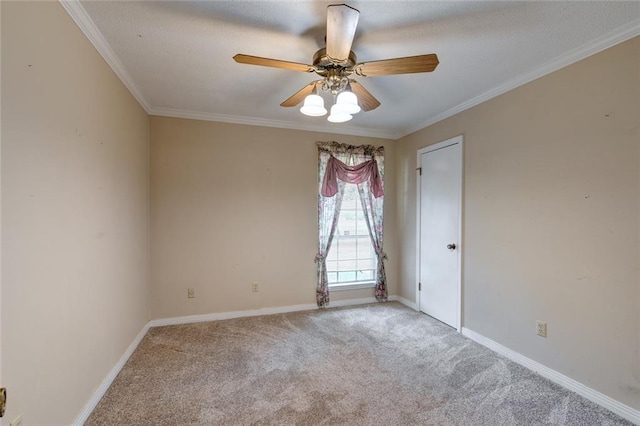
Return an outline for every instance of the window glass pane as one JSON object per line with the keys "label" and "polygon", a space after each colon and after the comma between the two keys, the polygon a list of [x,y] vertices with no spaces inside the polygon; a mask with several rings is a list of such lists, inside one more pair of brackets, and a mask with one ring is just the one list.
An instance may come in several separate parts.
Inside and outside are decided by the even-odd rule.
{"label": "window glass pane", "polygon": [[370,259],[359,259],[357,265],[357,269],[360,270],[371,270],[376,269],[377,264],[376,259],[372,258]]}
{"label": "window glass pane", "polygon": [[374,279],[374,271],[370,270],[358,270],[357,273],[357,280],[362,281],[366,280],[369,281],[373,281]]}
{"label": "window glass pane", "polygon": [[[358,196],[351,191],[347,190],[350,188],[346,188],[341,208],[341,213],[345,212],[349,210],[354,211],[358,206],[359,201]],[[352,220],[355,218],[355,214],[351,214]]]}
{"label": "window glass pane", "polygon": [[357,213],[358,215],[356,219],[357,224],[356,222],[357,231],[358,229],[357,235],[362,236],[367,236],[368,238],[368,230],[365,218],[364,217],[363,213],[360,209]]}
{"label": "window glass pane", "polygon": [[336,236],[348,236],[355,235],[355,220],[353,211],[343,211],[339,220],[339,224],[338,229]]}
{"label": "window glass pane", "polygon": [[357,261],[355,260],[349,260],[347,261],[340,261],[338,270],[341,271],[351,271],[356,270],[357,266]]}
{"label": "window glass pane", "polygon": [[358,257],[363,258],[368,258],[372,257],[372,252],[373,248],[370,237],[367,234],[366,236],[357,238],[356,241],[358,253]]}
{"label": "window glass pane", "polygon": [[357,240],[353,238],[341,238],[341,245],[339,257],[342,260],[352,260],[357,259]]}
{"label": "window glass pane", "polygon": [[338,282],[349,282],[356,281],[356,275],[355,271],[350,271],[346,272],[339,272],[338,275]]}
{"label": "window glass pane", "polygon": [[337,254],[338,250],[336,246],[337,240],[334,239],[332,246],[327,255],[327,261],[333,261],[337,260]]}
{"label": "window glass pane", "polygon": [[329,282],[332,284],[363,281],[370,282],[375,280],[376,261],[367,226],[356,184],[346,184],[335,236],[327,257],[327,269]]}

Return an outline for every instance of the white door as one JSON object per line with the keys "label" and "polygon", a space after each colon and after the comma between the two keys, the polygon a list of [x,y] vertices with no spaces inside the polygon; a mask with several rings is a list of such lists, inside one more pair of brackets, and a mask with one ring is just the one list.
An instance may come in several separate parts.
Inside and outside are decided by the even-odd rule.
{"label": "white door", "polygon": [[418,222],[419,236],[418,240],[419,302],[419,310],[459,330],[460,326],[460,248],[462,173],[462,135],[455,138],[418,150],[419,183],[418,188]]}

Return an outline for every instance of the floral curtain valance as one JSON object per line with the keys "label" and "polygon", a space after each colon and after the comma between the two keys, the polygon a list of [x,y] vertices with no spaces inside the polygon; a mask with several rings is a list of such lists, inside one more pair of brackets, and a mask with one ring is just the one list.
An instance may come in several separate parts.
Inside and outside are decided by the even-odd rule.
{"label": "floral curtain valance", "polygon": [[373,159],[364,162],[350,167],[332,155],[328,160],[322,185],[321,194],[326,197],[333,197],[338,191],[338,179],[347,183],[360,184],[366,181],[370,181],[370,189],[372,194],[377,198],[384,195],[383,185],[379,174],[377,161]]}
{"label": "floral curtain valance", "polygon": [[384,146],[377,147],[372,145],[351,145],[332,141],[330,142],[317,142],[316,144],[319,151],[327,154],[337,156],[340,160],[343,157],[347,158],[351,157],[352,158],[356,156],[369,159],[384,156]]}

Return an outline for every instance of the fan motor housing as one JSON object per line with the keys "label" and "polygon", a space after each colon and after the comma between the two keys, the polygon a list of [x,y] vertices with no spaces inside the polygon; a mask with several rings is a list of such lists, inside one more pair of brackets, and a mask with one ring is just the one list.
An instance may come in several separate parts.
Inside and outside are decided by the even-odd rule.
{"label": "fan motor housing", "polygon": [[313,65],[316,67],[318,75],[325,76],[329,70],[338,70],[342,73],[349,74],[353,71],[353,68],[357,62],[356,54],[352,51],[349,52],[349,57],[343,61],[337,61],[326,55],[326,48],[322,48],[315,53],[313,57]]}

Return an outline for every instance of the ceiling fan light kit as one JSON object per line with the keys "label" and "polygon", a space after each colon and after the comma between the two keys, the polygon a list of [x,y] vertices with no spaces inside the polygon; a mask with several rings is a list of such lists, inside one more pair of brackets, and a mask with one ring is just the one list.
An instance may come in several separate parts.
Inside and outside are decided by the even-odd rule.
{"label": "ceiling fan light kit", "polygon": [[[349,90],[344,90],[337,95],[335,104],[330,109],[331,113],[327,120],[334,123],[344,122],[353,118],[353,114],[360,112],[361,108],[358,104],[357,96]],[[312,93],[305,97],[303,105],[300,109],[300,112],[305,115],[314,117],[323,116],[327,113],[324,103],[324,99],[319,95],[315,87]]]}
{"label": "ceiling fan light kit", "polygon": [[336,103],[334,107],[349,114],[355,114],[361,111],[361,107],[358,105],[358,101],[357,97],[353,92],[349,91],[344,91],[339,93],[337,97]]}
{"label": "ceiling fan light kit", "polygon": [[335,123],[340,123],[348,121],[352,119],[353,117],[352,115],[340,110],[338,106],[334,104],[331,108],[331,112],[328,118],[326,119],[330,122]]}
{"label": "ceiling fan light kit", "polygon": [[349,77],[353,74],[362,77],[430,72],[436,68],[439,62],[436,54],[430,54],[359,63],[355,54],[351,49],[359,17],[359,11],[345,4],[327,6],[327,17],[326,48],[319,49],[314,55],[312,65],[291,62],[240,54],[234,55],[234,60],[239,63],[272,67],[302,72],[315,72],[323,79],[311,82],[280,104],[284,107],[293,107],[305,100],[300,110],[302,114],[315,117],[327,114],[323,99],[318,93],[318,88],[333,95],[335,102],[330,111],[328,122],[337,123],[351,120],[355,114],[361,111],[371,111],[379,106],[380,102],[359,83]]}
{"label": "ceiling fan light kit", "polygon": [[324,99],[316,92],[309,95],[305,98],[303,106],[300,108],[300,112],[305,115],[314,117],[323,116],[328,112],[324,106]]}

